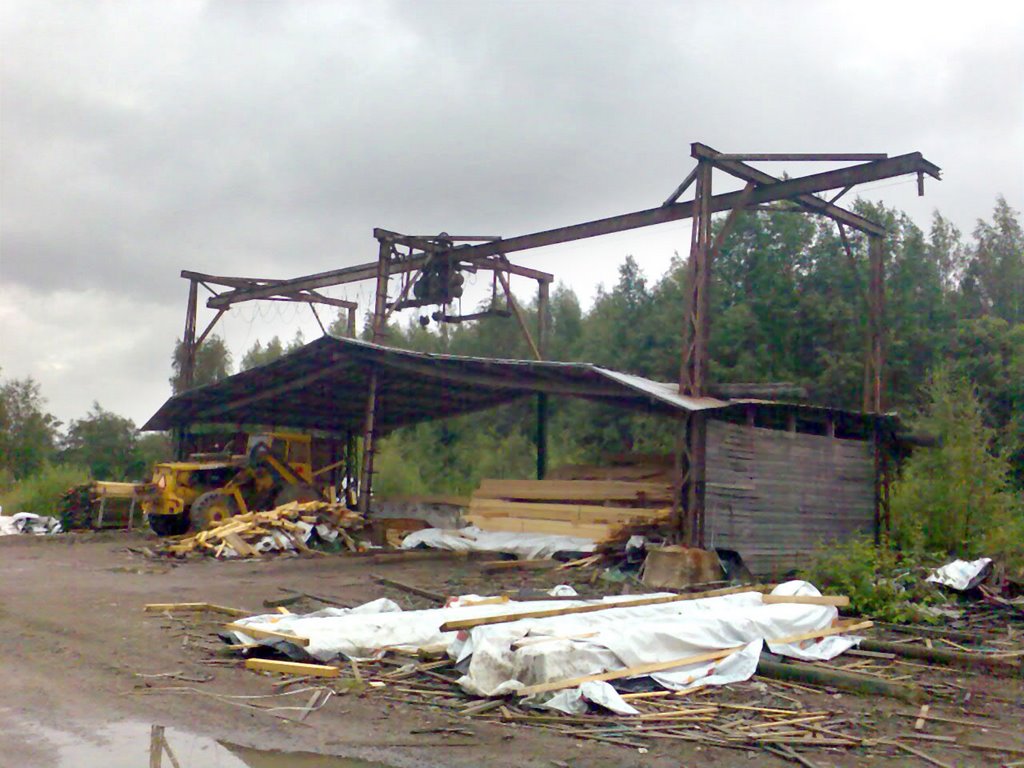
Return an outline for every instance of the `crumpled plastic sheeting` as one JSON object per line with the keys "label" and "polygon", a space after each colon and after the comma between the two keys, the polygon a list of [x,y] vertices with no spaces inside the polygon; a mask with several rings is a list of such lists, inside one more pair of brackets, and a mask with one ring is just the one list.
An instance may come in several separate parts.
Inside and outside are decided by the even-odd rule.
{"label": "crumpled plastic sheeting", "polygon": [[0,516],[0,536],[22,534],[46,535],[59,533],[63,530],[60,520],[54,517],[42,516],[32,513],[22,512],[9,516]]}
{"label": "crumpled plastic sheeting", "polygon": [[[754,672],[763,641],[830,627],[838,614],[835,607],[795,604],[764,605],[760,593],[748,592],[724,596],[537,619],[528,619],[473,628],[459,650],[459,659],[469,657],[469,666],[459,683],[467,692],[484,696],[505,695],[525,686],[656,662],[685,658],[713,651],[742,647],[730,656],[651,675],[663,687],[680,690],[711,684],[723,684],[748,679]],[[771,645],[774,653],[809,660],[828,660],[860,641],[856,638],[832,636],[819,641]],[[805,582],[790,582],[775,589],[778,594],[819,594],[815,588]],[[555,638],[545,642],[523,643],[524,638],[545,636]]]}
{"label": "crumpled plastic sheeting", "polygon": [[[637,710],[625,701],[618,692],[609,683],[602,681],[588,681],[574,689],[560,691],[545,702],[535,704],[540,708],[557,710],[572,715],[585,714],[588,710],[588,702],[595,704],[615,713],[625,715],[640,714]],[[531,697],[527,697],[524,702],[532,704]]]}
{"label": "crumpled plastic sheeting", "polygon": [[926,580],[959,591],[966,591],[976,586],[986,578],[991,568],[992,558],[983,557],[973,561],[956,560],[936,569]]}
{"label": "crumpled plastic sheeting", "polygon": [[402,543],[402,549],[411,549],[422,545],[430,548],[454,551],[478,551],[514,554],[523,559],[537,559],[550,557],[559,552],[572,552],[589,553],[595,550],[595,542],[591,539],[567,536],[524,533],[483,531],[475,526],[458,529],[447,529],[429,528],[413,532],[406,536]]}
{"label": "crumpled plastic sheeting", "polygon": [[[358,660],[373,660],[390,650],[415,651],[423,647],[455,643],[457,632],[441,632],[440,626],[447,621],[508,613],[513,610],[528,611],[582,605],[583,601],[543,601],[495,603],[482,605],[454,605],[450,607],[403,612],[395,602],[384,598],[350,609],[330,608],[308,614],[269,614],[239,619],[235,623],[242,626],[250,625],[279,632],[291,632],[310,641],[303,649],[308,655],[325,662],[341,656]],[[279,647],[280,641],[242,637],[242,632],[235,631],[242,642],[254,642]],[[471,603],[470,597],[463,597],[464,601]]]}
{"label": "crumpled plastic sheeting", "polygon": [[[765,640],[828,628],[838,616],[836,607],[796,604],[765,605],[759,592],[744,592],[731,595],[515,621],[476,627],[464,633],[439,631],[445,621],[583,605],[594,601],[531,601],[474,605],[468,596],[449,607],[403,613],[391,600],[380,600],[352,609],[329,609],[306,615],[269,614],[238,621],[310,639],[303,651],[324,662],[339,657],[373,659],[392,649],[410,650],[443,644],[465,673],[458,683],[468,692],[488,697],[513,693],[529,685],[575,678],[645,664],[683,659],[718,650],[738,649],[728,656],[650,675],[660,685],[677,690],[746,680],[753,675]],[[837,636],[770,646],[777,654],[810,660],[829,660],[855,644],[859,638]],[[776,588],[774,594],[817,595],[818,591],[807,582],[788,582]],[[605,598],[605,602],[619,602],[657,595],[634,595]],[[281,640],[258,641],[281,648]],[[537,699],[539,704],[554,697],[548,694]],[[252,641],[241,631],[238,639]]]}

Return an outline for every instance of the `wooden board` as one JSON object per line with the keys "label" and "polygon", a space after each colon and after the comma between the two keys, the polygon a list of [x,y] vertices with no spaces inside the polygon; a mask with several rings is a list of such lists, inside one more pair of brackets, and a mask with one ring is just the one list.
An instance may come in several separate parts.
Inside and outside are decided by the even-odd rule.
{"label": "wooden board", "polygon": [[663,483],[592,480],[508,480],[486,479],[481,482],[480,488],[473,494],[473,498],[512,499],[532,501],[625,501],[647,503],[658,505],[672,502],[672,485]]}
{"label": "wooden board", "polygon": [[593,524],[578,525],[567,521],[541,520],[469,515],[464,518],[468,523],[486,531],[525,533],[535,533],[570,536],[600,541],[614,536],[617,526]]}
{"label": "wooden board", "polygon": [[743,645],[731,648],[660,662],[655,662],[597,674],[528,686],[517,691],[517,695],[522,696],[574,687],[586,682],[597,681],[605,681],[633,677],[666,671],[679,667],[720,659],[741,650]]}
{"label": "wooden board", "polygon": [[302,676],[310,676],[330,678],[338,677],[340,673],[339,667],[334,666],[254,658],[248,658],[245,663],[246,668],[255,671],[263,671]]}
{"label": "wooden board", "polygon": [[490,517],[511,517],[523,519],[558,520],[580,524],[621,524],[633,521],[656,521],[668,518],[671,508],[652,509],[572,504],[563,504],[509,501],[497,499],[478,499],[474,498],[468,511],[472,515]]}
{"label": "wooden board", "polygon": [[225,628],[252,637],[266,639],[283,640],[296,645],[305,646],[309,645],[309,639],[291,634],[252,626],[230,623],[225,625]]}

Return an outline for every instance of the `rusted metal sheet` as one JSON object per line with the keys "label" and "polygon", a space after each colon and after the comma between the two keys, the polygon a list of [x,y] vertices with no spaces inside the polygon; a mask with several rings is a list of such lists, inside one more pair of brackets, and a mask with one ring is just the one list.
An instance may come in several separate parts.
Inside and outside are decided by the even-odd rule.
{"label": "rusted metal sheet", "polygon": [[874,467],[869,442],[731,424],[709,418],[708,428],[705,503],[705,545],[739,551],[752,572],[766,574],[778,574],[807,565],[810,552],[828,540],[842,540],[858,534],[871,535],[874,528]]}

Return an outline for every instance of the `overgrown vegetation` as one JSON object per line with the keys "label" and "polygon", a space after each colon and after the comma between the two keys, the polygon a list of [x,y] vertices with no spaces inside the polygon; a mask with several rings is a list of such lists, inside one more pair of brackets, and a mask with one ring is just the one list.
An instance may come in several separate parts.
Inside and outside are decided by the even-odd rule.
{"label": "overgrown vegetation", "polygon": [[924,556],[914,552],[901,552],[886,542],[877,547],[872,539],[857,538],[843,543],[823,546],[802,576],[826,593],[847,595],[850,599],[850,608],[857,613],[890,622],[936,622],[938,616],[928,608],[944,599],[937,588],[925,580],[931,569],[940,562],[937,558]]}
{"label": "overgrown vegetation", "polygon": [[91,481],[89,471],[83,467],[67,464],[54,465],[46,462],[36,471],[24,478],[14,482],[5,489],[0,490],[0,505],[8,516],[17,512],[28,512],[45,516],[56,516],[62,494],[73,486]]}
{"label": "overgrown vegetation", "polygon": [[1010,489],[1010,466],[1006,456],[996,450],[996,431],[986,425],[977,392],[970,382],[951,373],[949,367],[939,367],[932,373],[925,387],[929,402],[915,425],[916,430],[934,436],[939,442],[938,447],[916,451],[904,464],[900,477],[894,485],[891,504],[893,543],[903,551],[933,551],[964,558],[995,554],[1010,556],[1011,552],[993,553],[999,530],[1014,523],[1021,513],[1019,499]]}

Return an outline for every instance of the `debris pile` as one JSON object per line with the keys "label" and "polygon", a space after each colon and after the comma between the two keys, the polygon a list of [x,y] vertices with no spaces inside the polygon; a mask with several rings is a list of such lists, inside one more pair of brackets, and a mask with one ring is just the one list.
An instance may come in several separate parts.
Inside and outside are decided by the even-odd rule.
{"label": "debris pile", "polygon": [[271,552],[294,551],[309,555],[321,555],[327,550],[359,551],[364,547],[350,534],[364,527],[365,519],[360,513],[349,509],[342,504],[319,501],[291,502],[268,511],[254,512],[237,515],[193,535],[169,538],[158,553],[178,557],[199,554],[220,558],[243,557],[258,557]]}
{"label": "debris pile", "polygon": [[[306,707],[273,708],[275,717],[293,709],[301,720],[336,696],[357,693],[365,699],[429,707],[467,724],[428,732],[472,736],[471,721],[544,729],[572,738],[669,755],[681,740],[709,750],[709,761],[721,749],[770,754],[807,767],[899,757],[947,767],[966,758],[980,761],[1024,758],[1024,742],[999,711],[1024,667],[1020,613],[978,632],[959,632],[943,627],[872,626],[870,621],[840,618],[836,609],[848,604],[844,596],[824,596],[806,582],[728,588],[695,593],[552,598],[551,594],[444,597],[441,593],[375,576],[377,582],[442,607],[406,611],[386,597],[358,606],[289,614],[279,598],[263,604],[280,612],[258,615],[219,606],[153,605],[152,612],[201,611],[221,614],[220,637],[230,643],[207,663],[236,664],[259,674],[279,676],[274,688],[283,696],[294,690],[314,693]],[[485,562],[481,567],[493,588],[497,572]],[[985,601],[971,604],[980,610],[997,607]],[[998,678],[1005,688],[978,682]],[[872,628],[873,638],[852,636]],[[822,764],[814,752],[830,756]]]}

